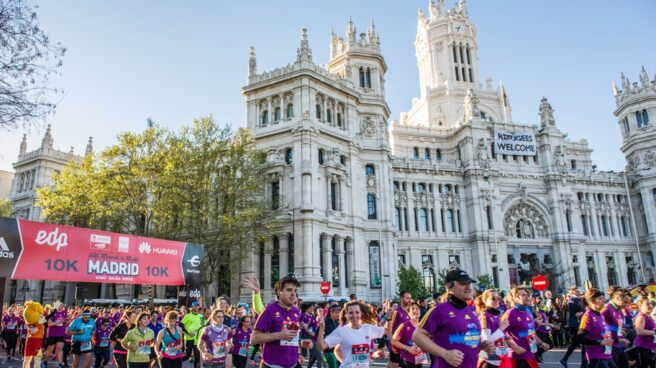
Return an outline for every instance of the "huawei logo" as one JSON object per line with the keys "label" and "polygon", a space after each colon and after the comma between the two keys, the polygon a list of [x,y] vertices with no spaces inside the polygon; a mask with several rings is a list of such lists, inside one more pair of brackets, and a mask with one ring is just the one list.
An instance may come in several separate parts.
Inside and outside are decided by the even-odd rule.
{"label": "huawei logo", "polygon": [[149,243],[145,242],[141,242],[138,247],[138,249],[139,253],[143,253],[150,254],[151,252],[151,247]]}

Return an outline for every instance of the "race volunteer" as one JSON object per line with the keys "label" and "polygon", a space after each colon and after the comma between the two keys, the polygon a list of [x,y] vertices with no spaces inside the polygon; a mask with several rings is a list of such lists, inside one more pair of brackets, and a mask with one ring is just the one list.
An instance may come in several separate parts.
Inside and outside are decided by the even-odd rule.
{"label": "race volunteer", "polygon": [[91,365],[91,359],[93,348],[91,339],[96,327],[95,322],[91,318],[91,314],[88,309],[84,309],[80,317],[76,318],[68,327],[67,333],[73,337],[72,352],[74,355],[73,368],[78,368],[81,357],[85,360],[84,367],[89,368]]}
{"label": "race volunteer", "polygon": [[410,292],[404,291],[400,291],[400,305],[391,312],[391,315],[386,324],[386,335],[388,339],[389,354],[389,368],[397,368],[401,362],[399,351],[393,346],[392,342],[394,333],[395,333],[400,325],[410,320],[410,317],[408,311],[412,298]]}
{"label": "race volunteer", "polygon": [[427,313],[415,330],[412,339],[419,348],[435,357],[432,367],[453,367],[472,368],[476,367],[479,351],[483,350],[489,353],[494,353],[494,343],[486,341],[482,342],[480,338],[481,332],[480,323],[474,309],[467,303],[473,299],[474,293],[471,283],[476,282],[464,271],[457,268],[448,272],[445,279],[447,288],[446,301],[438,304]]}
{"label": "race volunteer", "polygon": [[294,368],[299,362],[299,334],[301,311],[293,305],[297,302],[297,290],[301,285],[294,277],[286,276],[276,282],[274,289],[278,300],[268,305],[258,319],[251,337],[251,345],[262,344],[262,359],[265,367],[280,368]]}
{"label": "race volunteer", "polygon": [[380,338],[385,334],[385,329],[376,325],[376,318],[375,314],[370,306],[360,301],[349,301],[345,305],[341,313],[340,320],[342,325],[332,332],[331,334],[324,338],[325,328],[325,324],[323,314],[323,310],[320,310],[318,318],[319,329],[317,333],[317,343],[320,349],[324,350],[328,348],[333,348],[339,344],[341,348],[342,356],[342,362],[340,367],[347,368],[368,368],[370,365],[370,354],[373,340]]}

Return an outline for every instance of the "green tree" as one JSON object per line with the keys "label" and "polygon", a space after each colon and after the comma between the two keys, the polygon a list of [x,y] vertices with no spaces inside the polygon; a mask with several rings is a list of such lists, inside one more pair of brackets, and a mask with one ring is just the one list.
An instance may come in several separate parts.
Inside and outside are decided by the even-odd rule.
{"label": "green tree", "polygon": [[0,198],[0,217],[11,217],[15,214],[10,200],[5,198]]}
{"label": "green tree", "polygon": [[492,276],[488,274],[482,274],[477,277],[478,279],[477,288],[479,291],[481,287],[485,289],[485,290],[489,289],[494,288],[494,281]]}
{"label": "green tree", "polygon": [[422,273],[416,268],[411,266],[407,267],[403,265],[400,265],[397,276],[398,280],[397,285],[398,286],[397,295],[402,291],[406,291],[411,293],[413,299],[417,300],[426,296],[428,293],[423,283]]}
{"label": "green tree", "polygon": [[450,269],[445,268],[439,270],[437,276],[437,282],[438,288],[437,293],[442,294],[446,293],[446,276]]}
{"label": "green tree", "polygon": [[99,229],[201,244],[206,247],[204,284],[216,283],[220,293],[229,293],[231,275],[239,271],[244,256],[253,250],[253,244],[268,237],[278,225],[279,210],[272,209],[266,195],[267,166],[264,153],[255,149],[253,140],[246,129],[234,131],[229,127],[220,127],[210,116],[197,120],[175,132],[153,125],[140,133],[123,133],[118,138],[118,143],[93,156],[89,155],[79,162],[73,162],[56,177],[52,186],[38,189],[37,201],[48,221]]}

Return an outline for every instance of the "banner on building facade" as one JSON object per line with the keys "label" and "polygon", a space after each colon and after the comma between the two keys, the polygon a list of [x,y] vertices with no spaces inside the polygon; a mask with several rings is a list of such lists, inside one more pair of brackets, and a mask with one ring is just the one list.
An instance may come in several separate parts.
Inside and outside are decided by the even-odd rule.
{"label": "banner on building facade", "polygon": [[537,153],[537,147],[534,133],[525,132],[521,133],[513,133],[501,130],[494,130],[494,153],[497,154],[516,155],[527,156],[535,156]]}
{"label": "banner on building facade", "polygon": [[0,218],[0,277],[10,277],[14,279],[30,279],[56,281],[153,285],[186,285],[187,294],[193,293],[199,299],[202,282],[202,263],[204,252],[202,245],[116,233],[10,218]]}

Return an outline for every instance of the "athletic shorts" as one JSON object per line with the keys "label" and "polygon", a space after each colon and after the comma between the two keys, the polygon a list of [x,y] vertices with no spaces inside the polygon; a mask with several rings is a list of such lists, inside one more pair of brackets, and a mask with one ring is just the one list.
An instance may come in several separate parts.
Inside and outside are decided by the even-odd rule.
{"label": "athletic shorts", "polygon": [[401,363],[400,354],[396,353],[391,350],[390,349],[389,355],[389,359],[391,363],[397,363],[397,364]]}
{"label": "athletic shorts", "polygon": [[74,341],[72,343],[72,351],[71,349],[72,354],[76,355],[80,355],[84,354],[91,353],[93,352],[93,348],[87,351],[82,351],[80,350],[82,342]]}
{"label": "athletic shorts", "polygon": [[43,339],[41,338],[27,338],[25,344],[25,357],[32,357],[37,355],[41,349],[43,341]]}
{"label": "athletic shorts", "polygon": [[65,340],[65,336],[48,336],[47,338],[47,342],[46,346],[49,346],[54,345],[57,343],[61,343],[63,344]]}

